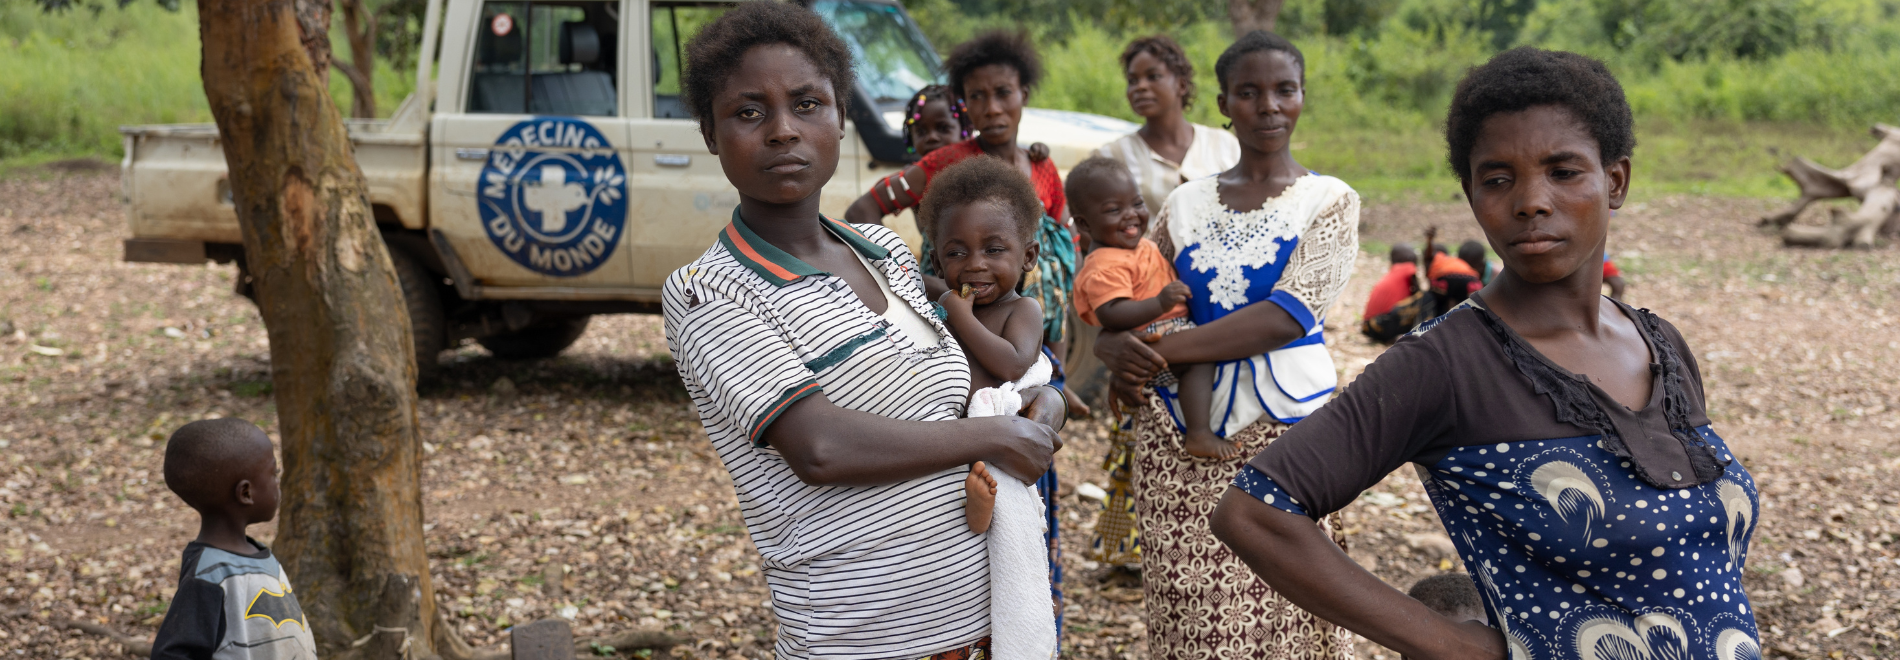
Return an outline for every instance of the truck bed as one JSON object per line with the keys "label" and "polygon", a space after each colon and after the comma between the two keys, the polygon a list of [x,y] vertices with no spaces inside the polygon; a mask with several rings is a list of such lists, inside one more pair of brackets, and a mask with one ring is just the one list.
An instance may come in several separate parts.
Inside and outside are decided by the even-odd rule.
{"label": "truck bed", "polygon": [[[122,126],[125,156],[122,162],[122,191],[132,238],[126,255],[128,260],[191,261],[190,254],[168,258],[164,249],[135,250],[134,242],[142,242],[147,246],[242,243],[227,178],[227,166],[214,123]],[[425,134],[419,130],[392,132],[388,120],[350,120],[346,123],[379,220],[418,229],[424,227],[426,157]]]}

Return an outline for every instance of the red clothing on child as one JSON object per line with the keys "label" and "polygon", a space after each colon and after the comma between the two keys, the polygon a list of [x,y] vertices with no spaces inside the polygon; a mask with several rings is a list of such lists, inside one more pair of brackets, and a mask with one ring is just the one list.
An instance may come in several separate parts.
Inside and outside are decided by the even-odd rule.
{"label": "red clothing on child", "polygon": [[1393,306],[1414,292],[1414,277],[1416,273],[1416,264],[1408,262],[1392,264],[1388,271],[1372,288],[1363,314],[1363,318],[1371,318],[1390,311]]}
{"label": "red clothing on child", "polygon": [[[1075,277],[1073,302],[1079,316],[1085,322],[1098,327],[1102,325],[1094,311],[1101,305],[1117,299],[1142,300],[1154,297],[1171,282],[1177,279],[1172,267],[1153,241],[1143,238],[1135,250],[1100,246],[1088,255],[1082,267]],[[1153,322],[1188,316],[1187,308],[1183,302],[1157,318]]]}

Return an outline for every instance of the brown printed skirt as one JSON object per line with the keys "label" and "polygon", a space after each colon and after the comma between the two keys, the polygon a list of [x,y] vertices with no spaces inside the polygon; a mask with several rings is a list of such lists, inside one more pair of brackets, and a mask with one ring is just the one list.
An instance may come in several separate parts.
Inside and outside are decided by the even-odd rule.
{"label": "brown printed skirt", "polygon": [[[1280,660],[1348,660],[1354,657],[1352,634],[1285,601],[1212,535],[1209,517],[1241,467],[1289,427],[1266,417],[1231,438],[1241,443],[1242,453],[1230,462],[1190,457],[1182,448],[1183,438],[1157,395],[1149,397],[1149,403],[1136,413],[1133,482],[1140,533],[1142,570],[1147,617],[1149,657],[1167,660],[1259,659]],[[1328,518],[1321,526],[1344,548],[1334,520]]]}

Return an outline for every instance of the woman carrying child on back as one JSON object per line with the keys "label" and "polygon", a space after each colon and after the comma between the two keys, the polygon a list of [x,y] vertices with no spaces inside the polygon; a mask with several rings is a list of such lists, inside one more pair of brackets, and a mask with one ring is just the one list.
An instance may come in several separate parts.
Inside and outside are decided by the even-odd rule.
{"label": "woman carrying child on back", "polygon": [[915,260],[897,234],[877,225],[848,225],[819,213],[820,190],[836,171],[853,74],[849,49],[815,13],[790,3],[743,2],[709,24],[688,44],[683,89],[708,147],[740,196],[731,222],[703,256],[669,276],[664,291],[665,333],[680,376],[734,485],[751,539],[761,556],[778,625],[775,656],[782,659],[855,657],[965,659],[988,652],[991,632],[988,539],[967,527],[963,487],[971,464],[980,461],[1019,480],[1033,480],[1049,467],[1065,412],[1060,394],[1048,387],[1025,387],[1023,414],[961,420],[969,396],[970,368],[964,353],[925,296]]}

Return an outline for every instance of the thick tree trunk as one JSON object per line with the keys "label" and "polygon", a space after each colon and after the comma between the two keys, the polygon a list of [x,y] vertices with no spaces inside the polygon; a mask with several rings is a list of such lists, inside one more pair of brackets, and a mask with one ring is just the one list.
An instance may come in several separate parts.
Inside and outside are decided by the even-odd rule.
{"label": "thick tree trunk", "polygon": [[1275,29],[1278,14],[1286,0],[1228,0],[1228,13],[1233,26],[1236,38],[1255,30],[1271,32]]}
{"label": "thick tree trunk", "polygon": [[409,658],[433,656],[434,599],[423,536],[412,339],[391,259],[374,225],[363,179],[337,109],[327,92],[328,17],[319,0],[201,0],[202,80],[220,134],[245,247],[244,263],[269,334],[273,382],[284,456],[283,495],[275,547],[287,569],[324,658],[385,657],[406,638]]}
{"label": "thick tree trunk", "polygon": [[351,117],[359,118],[373,118],[377,116],[373,79],[377,18],[374,12],[365,7],[363,0],[337,0],[344,19],[344,31],[349,43],[352,60],[348,65],[334,61],[331,65],[351,81],[353,91]]}
{"label": "thick tree trunk", "polygon": [[[1841,170],[1833,170],[1799,157],[1779,168],[1800,188],[1800,198],[1784,210],[1761,218],[1760,226],[1780,229],[1785,245],[1835,248],[1848,247],[1872,247],[1876,238],[1900,231],[1900,189],[1896,189],[1896,180],[1900,178],[1900,128],[1877,123],[1870,132],[1881,142],[1853,164]],[[1822,227],[1790,224],[1813,201],[1853,196],[1862,203],[1854,212],[1844,213],[1837,210],[1830,214],[1831,224]]]}

